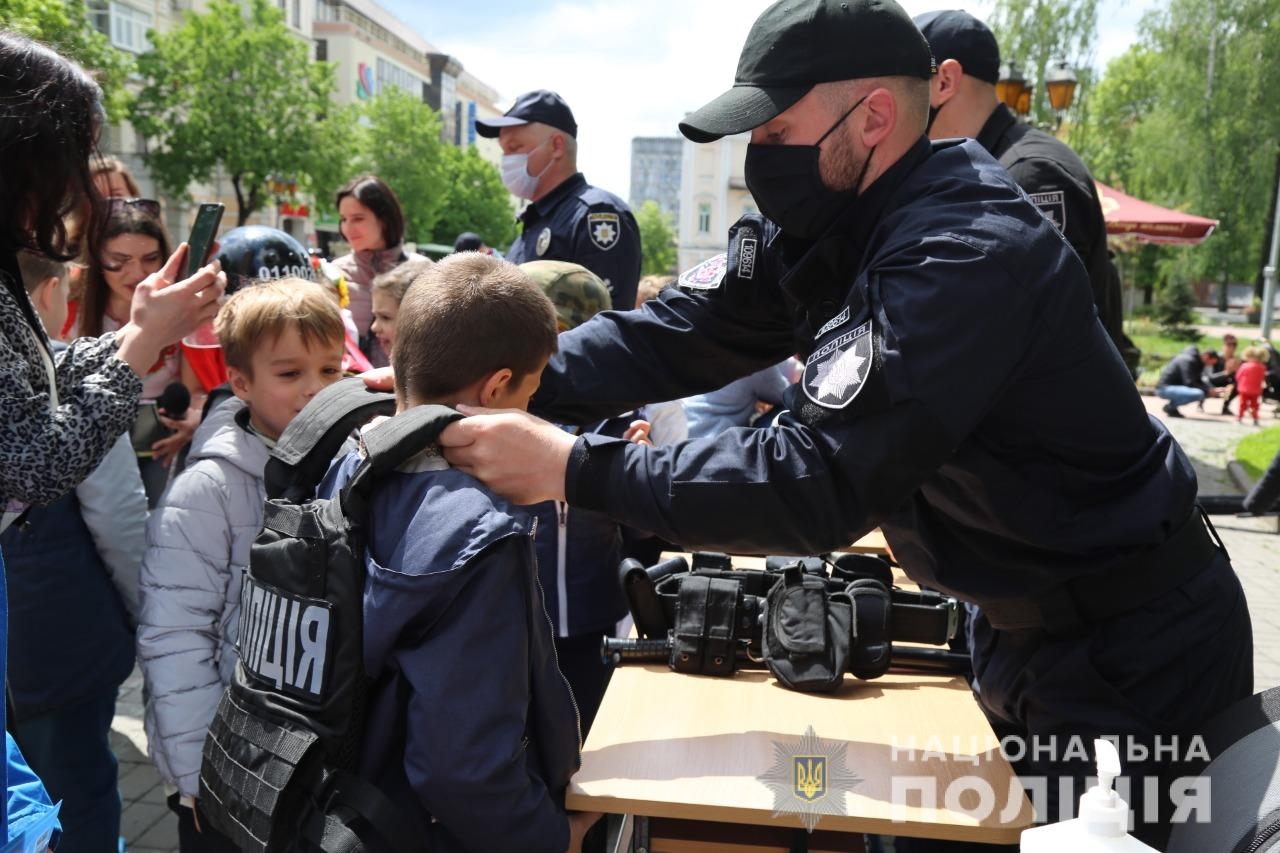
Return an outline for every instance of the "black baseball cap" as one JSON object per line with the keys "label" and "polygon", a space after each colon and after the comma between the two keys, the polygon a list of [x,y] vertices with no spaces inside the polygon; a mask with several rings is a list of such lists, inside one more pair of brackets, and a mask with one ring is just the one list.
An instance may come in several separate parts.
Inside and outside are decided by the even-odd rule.
{"label": "black baseball cap", "polygon": [[559,94],[546,90],[537,90],[520,95],[512,107],[501,117],[490,119],[477,119],[475,123],[477,132],[481,137],[494,138],[499,136],[501,128],[532,123],[541,123],[565,132],[571,137],[576,138],[578,128],[571,110]]}
{"label": "black baseball cap", "polygon": [[780,0],[763,12],[753,25],[740,56],[733,88],[687,116],[678,129],[693,142],[707,142],[756,128],[785,111],[819,83],[886,76],[906,76],[928,79],[934,71],[930,48],[909,16],[894,0]]}
{"label": "black baseball cap", "polygon": [[939,62],[949,59],[958,60],[966,75],[994,84],[999,80],[1000,57],[998,44],[992,31],[980,20],[963,10],[948,10],[925,13],[917,16],[914,21],[928,42],[934,56]]}

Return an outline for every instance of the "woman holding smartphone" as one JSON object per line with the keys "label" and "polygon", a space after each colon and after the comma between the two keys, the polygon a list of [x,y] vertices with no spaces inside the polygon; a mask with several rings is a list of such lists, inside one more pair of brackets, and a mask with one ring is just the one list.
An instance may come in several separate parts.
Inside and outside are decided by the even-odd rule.
{"label": "woman holding smartphone", "polygon": [[[105,332],[116,331],[128,321],[134,294],[140,283],[156,272],[170,255],[169,244],[159,217],[159,204],[154,200],[116,197],[106,201],[107,218],[98,245],[97,259],[91,259],[86,273],[83,300],[75,336],[97,337]],[[136,434],[143,444],[134,448],[139,454],[139,466],[146,489],[149,507],[154,508],[167,482],[169,465],[174,456],[190,439],[199,423],[205,390],[183,358],[179,345],[175,344],[163,349],[155,363],[150,365],[144,377]],[[184,419],[171,419],[156,411],[156,403],[173,383],[180,383],[188,389],[190,400]],[[160,424],[174,431],[169,436],[147,443],[148,426]]]}
{"label": "woman holding smartphone", "polygon": [[[99,88],[82,68],[47,47],[15,34],[0,31],[0,510],[0,531],[21,517],[27,505],[50,503],[67,493],[95,469],[113,443],[134,421],[143,377],[165,349],[215,314],[226,279],[213,267],[203,267],[195,276],[178,281],[185,245],[135,288],[128,315],[117,332],[77,341],[55,357],[22,284],[16,253],[23,248],[60,260],[70,260],[77,252],[67,241],[65,217],[87,198],[96,206],[100,199],[89,170],[104,116]],[[31,843],[49,847],[56,825],[46,793],[6,731],[6,761],[2,768],[7,808],[0,811],[0,838],[8,842],[30,833]],[[0,677],[6,656],[7,620],[4,583],[0,583]],[[96,215],[88,230],[92,236],[102,228]],[[91,240],[91,255],[99,252],[100,237]]]}

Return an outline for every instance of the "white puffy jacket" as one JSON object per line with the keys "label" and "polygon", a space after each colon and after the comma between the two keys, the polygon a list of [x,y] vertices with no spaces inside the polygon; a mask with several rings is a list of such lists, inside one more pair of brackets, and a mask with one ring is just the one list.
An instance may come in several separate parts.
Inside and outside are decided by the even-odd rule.
{"label": "white puffy jacket", "polygon": [[242,426],[247,414],[241,401],[232,398],[215,407],[194,435],[186,468],[176,477],[147,524],[147,548],[140,579],[142,609],[137,637],[138,657],[149,693],[145,719],[150,754],[161,776],[186,795],[197,796],[202,744],[224,688],[230,681],[235,664],[242,575],[248,563],[251,545],[262,526],[264,497],[263,474],[269,451],[263,441]]}

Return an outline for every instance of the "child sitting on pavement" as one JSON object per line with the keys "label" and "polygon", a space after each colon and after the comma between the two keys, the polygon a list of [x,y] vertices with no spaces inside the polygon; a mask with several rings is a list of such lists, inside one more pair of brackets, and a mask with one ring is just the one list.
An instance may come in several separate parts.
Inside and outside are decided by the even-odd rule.
{"label": "child sitting on pavement", "polygon": [[[531,518],[446,461],[432,446],[377,483],[370,502],[364,616],[364,665],[372,683],[359,773],[420,823],[425,848],[439,853],[517,850],[527,853],[577,853],[583,833],[598,816],[565,813],[565,788],[579,764],[579,725],[572,697],[557,664],[537,571]],[[447,257],[415,279],[399,308],[392,360],[398,411],[429,403],[524,409],[539,383],[540,373],[557,346],[555,310],[536,284],[517,267],[483,254],[467,253]],[[361,461],[354,453],[333,468],[318,492],[331,497],[349,480]]]}
{"label": "child sitting on pavement", "polygon": [[142,612],[136,645],[148,692],[145,721],[151,756],[166,784],[178,788],[168,802],[179,818],[179,843],[182,853],[234,851],[235,845],[200,819],[196,799],[205,733],[235,666],[241,583],[253,542],[262,527],[265,492],[262,478],[270,449],[291,420],[317,392],[342,377],[344,329],[337,305],[321,285],[295,277],[251,285],[234,294],[218,313],[214,327],[225,356],[231,388],[235,396],[214,407],[195,434],[186,468],[177,476],[148,522],[147,547],[141,574]]}

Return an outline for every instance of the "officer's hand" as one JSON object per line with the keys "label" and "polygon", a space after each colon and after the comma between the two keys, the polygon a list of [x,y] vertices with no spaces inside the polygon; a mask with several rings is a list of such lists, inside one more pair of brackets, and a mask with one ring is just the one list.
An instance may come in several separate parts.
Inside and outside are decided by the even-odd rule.
{"label": "officer's hand", "polygon": [[531,504],[549,500],[564,500],[566,470],[575,437],[554,425],[520,410],[495,410],[459,405],[458,410],[469,416],[448,426],[440,437],[445,457],[450,464],[482,481],[487,487],[516,504]]}
{"label": "officer's hand", "polygon": [[623,434],[623,438],[628,441],[649,446],[653,445],[650,435],[651,431],[651,422],[641,419],[632,421]]}

